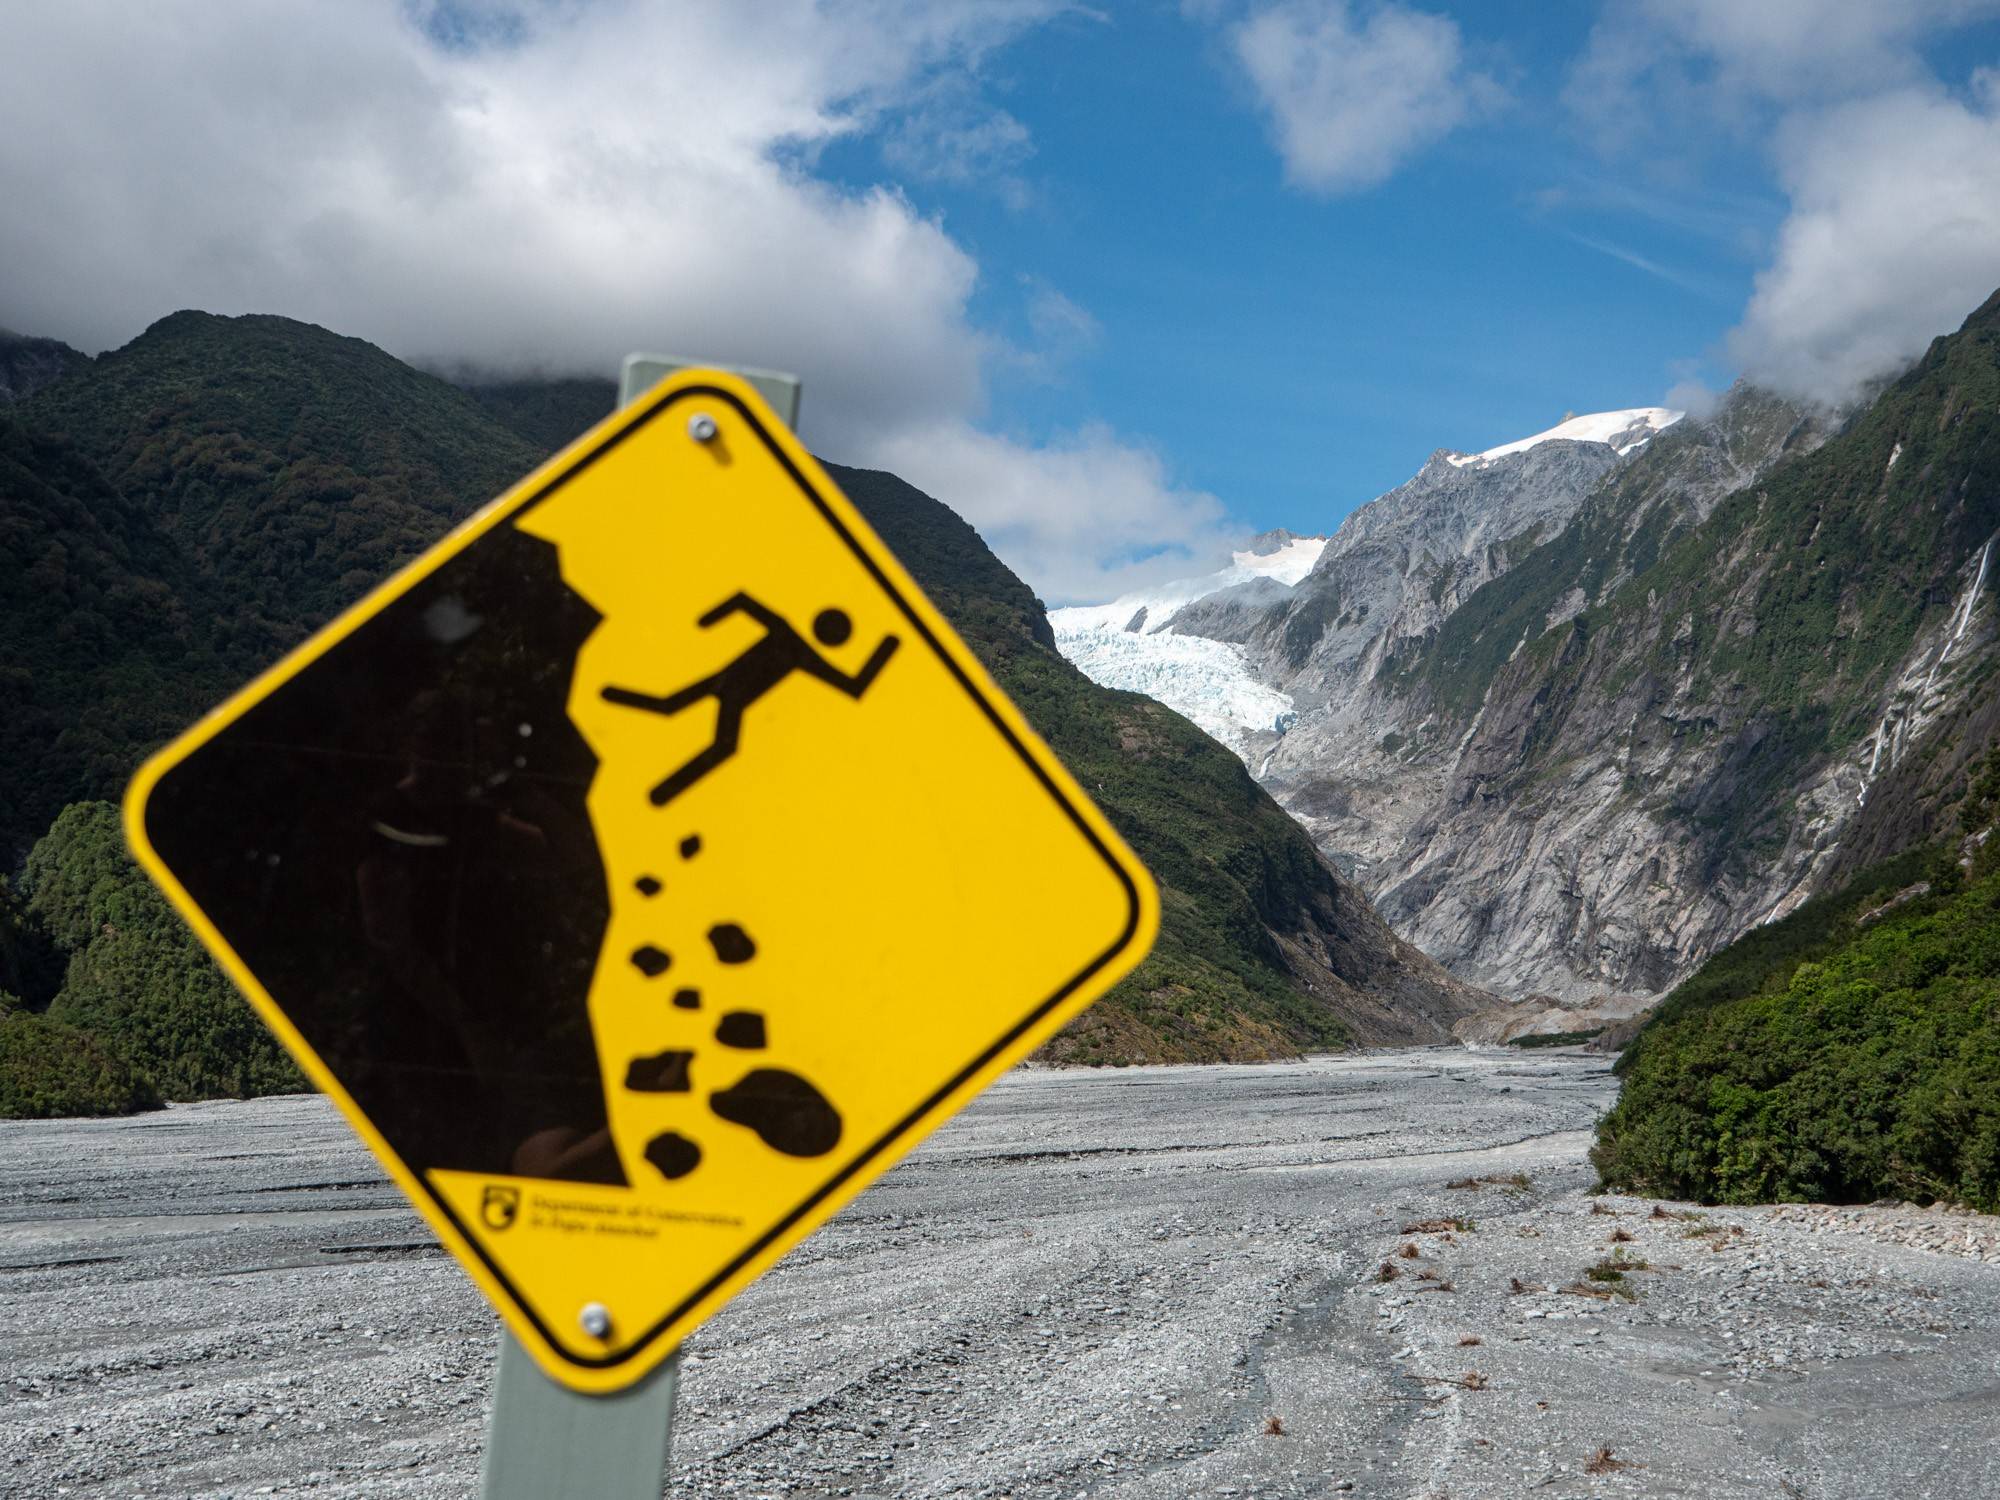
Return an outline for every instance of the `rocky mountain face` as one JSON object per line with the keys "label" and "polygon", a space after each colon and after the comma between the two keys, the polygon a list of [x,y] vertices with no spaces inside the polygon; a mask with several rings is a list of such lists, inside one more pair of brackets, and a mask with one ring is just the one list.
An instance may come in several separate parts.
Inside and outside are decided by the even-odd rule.
{"label": "rocky mountain face", "polygon": [[1245,652],[1257,679],[1292,698],[1298,718],[1251,764],[1404,936],[1465,978],[1548,1005],[1661,992],[1733,937],[1933,829],[1963,792],[1968,766],[1996,727],[1992,544],[2000,515],[2000,303],[1996,298],[1866,408],[1838,423],[1741,386],[1705,417],[1651,430],[1642,445],[1549,438],[1472,461],[1440,453],[1411,482],[1349,518],[1308,575],[1277,600],[1220,595],[1186,605],[1163,628],[1226,640]]}
{"label": "rocky mountain face", "polygon": [[[1468,717],[1432,660],[1413,660],[1397,685],[1404,702],[1460,732],[1443,791],[1412,825],[1375,890],[1392,922],[1458,971],[1569,995],[1593,989],[1656,993],[1746,928],[1790,910],[1845,869],[1841,849],[1877,782],[1903,769],[1931,730],[1983,695],[1993,662],[1987,563],[2000,512],[1998,305],[1991,304],[1823,446],[1781,420],[1715,427],[1701,471],[1723,462],[1754,476],[1714,503],[1697,494],[1678,536],[1664,520],[1657,552],[1644,543],[1612,567],[1585,607],[1524,638],[1488,622],[1486,639],[1461,642],[1474,656],[1507,654]],[[1621,492],[1612,490],[1600,520],[1559,545],[1565,562],[1501,581],[1519,611],[1553,603],[1551,583],[1609,553]],[[1776,455],[1761,473],[1753,457],[1776,437]],[[1694,464],[1665,446],[1650,461]]]}
{"label": "rocky mountain face", "polygon": [[[1230,740],[1341,868],[1371,887],[1418,815],[1443,790],[1447,768],[1394,688],[1394,666],[1483,589],[1565,527],[1599,486],[1662,431],[1671,436],[1678,413],[1649,409],[1568,420],[1546,433],[1475,456],[1441,448],[1410,481],[1351,514],[1294,579],[1233,580],[1170,610],[1151,610],[1149,672],[1129,683],[1201,718],[1210,694],[1185,666],[1195,647],[1228,653],[1242,681],[1283,705],[1284,714]],[[1054,614],[1062,647],[1095,676],[1105,672],[1106,645],[1079,644],[1064,630],[1065,620],[1090,613],[1071,609]],[[1122,616],[1130,599],[1096,612],[1107,621]]]}
{"label": "rocky mountain face", "polygon": [[1259,771],[1341,865],[1374,887],[1424,804],[1442,790],[1443,760],[1415,749],[1424,730],[1384,669],[1431,635],[1472,597],[1566,525],[1597,486],[1625,460],[1609,443],[1560,438],[1470,462],[1440,450],[1411,481],[1357,511],[1338,529],[1315,568],[1284,606],[1236,629],[1269,678],[1283,685],[1298,705],[1298,720],[1268,753]]}

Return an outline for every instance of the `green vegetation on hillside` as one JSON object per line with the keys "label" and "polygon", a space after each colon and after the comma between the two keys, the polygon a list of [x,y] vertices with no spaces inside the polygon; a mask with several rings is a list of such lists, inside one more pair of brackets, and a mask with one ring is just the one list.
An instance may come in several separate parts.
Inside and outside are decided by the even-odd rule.
{"label": "green vegetation on hillside", "polygon": [[64,435],[184,550],[209,606],[218,612],[217,643],[237,665],[260,665],[351,602],[537,463],[542,452],[496,422],[468,395],[358,340],[283,318],[179,312],[155,324],[129,346],[102,356],[86,372],[46,386],[20,408],[22,422]]}
{"label": "green vegetation on hillside", "polygon": [[1936,848],[1916,848],[1867,869],[1840,890],[1811,899],[1780,920],[1754,927],[1709,959],[1656,1006],[1639,1036],[1621,1056],[1618,1070],[1628,1073],[1645,1051],[1650,1032],[1689,1015],[1752,996],[1781,993],[1800,964],[1821,959],[1847,943],[1856,932],[1855,920],[1922,882],[1942,857]]}
{"label": "green vegetation on hillside", "polygon": [[25,1010],[7,1010],[7,997],[0,994],[0,1118],[42,1118],[66,1116],[124,1114],[158,1106],[160,1098],[149,1082],[112,1048],[84,1032]]}
{"label": "green vegetation on hillside", "polygon": [[14,864],[66,802],[114,794],[132,768],[135,748],[159,741],[195,716],[224,687],[222,675],[200,640],[199,614],[186,604],[188,570],[180,550],[156,527],[145,506],[120,493],[71,442],[29,428],[0,408],[0,766],[0,868]]}
{"label": "green vegetation on hillside", "polygon": [[47,1019],[84,1033],[128,1062],[166,1099],[190,1099],[299,1091],[306,1086],[301,1075],[251,1009],[127,854],[117,813],[108,803],[85,803],[67,807],[28,858],[24,882],[27,910],[67,960],[63,981],[46,1008]]}
{"label": "green vegetation on hillside", "polygon": [[69,373],[0,413],[0,757],[0,867],[16,862],[66,803],[117,796],[138,759],[532,467],[543,451],[494,420],[472,398],[365,343],[287,319],[178,313],[158,322],[131,344]]}
{"label": "green vegetation on hillside", "polygon": [[497,422],[537,448],[553,454],[612,413],[617,404],[618,384],[612,380],[580,377],[554,380],[533,380],[469,385],[465,391]]}
{"label": "green vegetation on hillside", "polygon": [[1621,1061],[1625,1089],[1601,1124],[1593,1159],[1607,1187],[1709,1202],[1951,1200],[2000,1211],[2000,851],[1983,852],[1967,879],[1935,850],[1918,849],[1868,872],[1851,885],[1726,948],[1670,996]]}

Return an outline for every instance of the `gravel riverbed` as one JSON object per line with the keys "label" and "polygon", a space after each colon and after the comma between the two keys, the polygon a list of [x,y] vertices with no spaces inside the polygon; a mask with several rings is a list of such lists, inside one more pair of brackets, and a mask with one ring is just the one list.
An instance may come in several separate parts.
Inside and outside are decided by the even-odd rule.
{"label": "gravel riverbed", "polygon": [[[2000,1496],[2000,1236],[1992,1219],[1905,1207],[1710,1209],[1589,1195],[1588,1131],[1615,1091],[1602,1058],[1428,1049],[1266,1066],[1015,1072],[693,1338],[685,1355],[670,1494],[753,1497],[1129,1497],[1374,1495],[1430,1500],[1539,1495]],[[188,1105],[124,1121],[0,1124],[0,1493],[10,1497],[350,1496],[463,1497],[475,1494],[496,1328],[491,1314],[322,1099]]]}

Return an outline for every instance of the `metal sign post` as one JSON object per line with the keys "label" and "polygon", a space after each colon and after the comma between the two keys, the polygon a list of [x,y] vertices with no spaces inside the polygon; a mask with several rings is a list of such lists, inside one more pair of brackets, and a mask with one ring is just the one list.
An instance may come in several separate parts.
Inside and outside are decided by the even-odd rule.
{"label": "metal sign post", "polygon": [[565,1388],[545,1375],[509,1331],[502,1330],[480,1492],[483,1500],[655,1500],[662,1494],[669,1457],[679,1361],[677,1353],[639,1384],[610,1396],[585,1395]]}
{"label": "metal sign post", "polygon": [[[656,1500],[665,1486],[680,1362],[678,1351],[641,1383],[611,1395],[587,1395],[569,1389],[548,1377],[504,1325],[501,1332],[481,1484],[481,1500]],[[634,353],[622,363],[617,405],[623,409],[688,361],[668,356]],[[800,397],[798,378],[777,372],[728,367],[751,383],[788,425],[795,425]]]}

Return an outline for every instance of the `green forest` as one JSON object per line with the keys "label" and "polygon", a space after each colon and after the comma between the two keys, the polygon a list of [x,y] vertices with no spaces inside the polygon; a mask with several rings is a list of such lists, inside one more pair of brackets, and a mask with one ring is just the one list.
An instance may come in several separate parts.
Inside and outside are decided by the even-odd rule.
{"label": "green forest", "polygon": [[1944,1200],[2000,1212],[2000,896],[2000,847],[1990,838],[2000,755],[1989,755],[1966,800],[1963,815],[1973,852],[1961,858],[1958,840],[1910,850],[1722,950],[1671,994],[1621,1058],[1622,1096],[1600,1126],[1593,1158],[1606,1187],[1704,1202]]}

